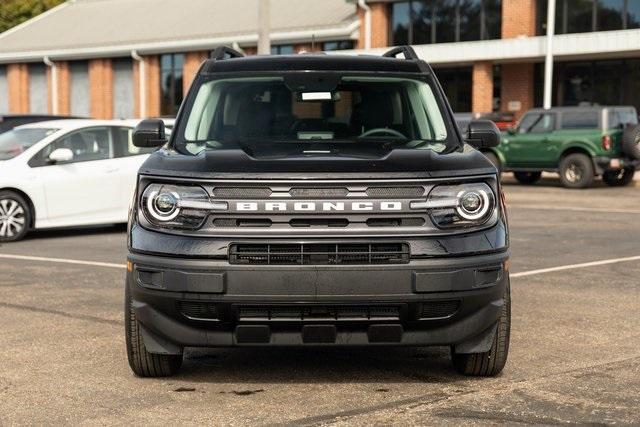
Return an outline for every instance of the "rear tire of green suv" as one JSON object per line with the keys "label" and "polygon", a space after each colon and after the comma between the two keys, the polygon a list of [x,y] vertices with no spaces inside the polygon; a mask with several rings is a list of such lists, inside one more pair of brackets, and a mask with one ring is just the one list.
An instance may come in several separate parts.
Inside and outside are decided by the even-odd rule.
{"label": "rear tire of green suv", "polygon": [[143,377],[162,377],[171,376],[178,372],[182,364],[182,355],[168,355],[151,353],[147,351],[140,332],[140,329],[133,306],[129,290],[127,285],[125,304],[125,318],[126,346],[129,365],[136,376]]}
{"label": "rear tire of green suv", "polygon": [[610,186],[625,186],[630,184],[633,180],[635,173],[635,168],[626,168],[619,170],[611,170],[605,171],[602,177],[603,182]]}
{"label": "rear tire of green suv", "polygon": [[624,132],[622,138],[622,149],[625,154],[631,158],[634,159],[640,160],[640,124],[635,126],[627,127]]}
{"label": "rear tire of green suv", "polygon": [[469,376],[494,376],[500,373],[503,369],[506,363],[508,354],[510,337],[511,312],[510,291],[510,286],[508,283],[504,293],[504,302],[500,316],[497,322],[497,329],[493,339],[492,345],[489,351],[484,353],[473,353],[467,354],[455,353],[452,346],[452,361],[455,369],[461,374]]}
{"label": "rear tire of green suv", "polygon": [[594,179],[594,166],[590,157],[585,154],[579,153],[574,153],[568,155],[561,160],[559,170],[561,182],[566,188],[585,188],[590,186]]}
{"label": "rear tire of green suv", "polygon": [[533,184],[539,181],[541,177],[541,172],[514,172],[514,176],[517,181],[522,184],[529,185]]}

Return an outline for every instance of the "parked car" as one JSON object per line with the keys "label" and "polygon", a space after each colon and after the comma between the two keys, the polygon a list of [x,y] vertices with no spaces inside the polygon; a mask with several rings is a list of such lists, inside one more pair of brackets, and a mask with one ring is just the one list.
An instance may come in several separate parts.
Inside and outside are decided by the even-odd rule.
{"label": "parked car", "polygon": [[528,111],[522,118],[517,126],[504,133],[501,143],[498,147],[484,150],[488,158],[502,171],[514,173],[516,179],[523,184],[532,184],[540,179],[542,171],[558,172],[563,185],[570,188],[585,188],[591,185],[595,176],[602,176],[603,181],[610,186],[622,186],[632,182],[635,172],[640,164],[640,131],[636,109],[631,106],[589,106],[587,107],[558,107],[547,110],[535,109]]}
{"label": "parked car", "polygon": [[0,134],[4,133],[18,126],[26,124],[44,121],[67,119],[77,119],[78,117],[67,116],[47,115],[23,114],[7,114],[5,115],[0,115]]}
{"label": "parked car", "polygon": [[[201,67],[184,102],[168,145],[150,156],[141,168],[129,226],[129,248],[125,293],[125,333],[129,365],[136,375],[148,377],[173,375],[181,366],[185,347],[276,346],[450,346],[454,368],[464,375],[490,376],[498,374],[506,363],[509,343],[510,307],[508,232],[505,208],[496,169],[475,147],[493,147],[499,144],[500,132],[491,121],[471,121],[467,141],[460,138],[444,94],[430,66],[409,47],[399,47],[382,56],[305,55],[248,57],[227,48],[218,48]],[[133,142],[140,147],[166,145],[162,120],[145,120],[137,126]]]}
{"label": "parked car", "polygon": [[127,212],[133,194],[138,168],[155,148],[138,148],[132,144],[132,132],[138,121],[59,120],[34,123],[18,127],[0,135],[0,242],[19,240],[30,230],[34,229],[116,223],[127,222]]}

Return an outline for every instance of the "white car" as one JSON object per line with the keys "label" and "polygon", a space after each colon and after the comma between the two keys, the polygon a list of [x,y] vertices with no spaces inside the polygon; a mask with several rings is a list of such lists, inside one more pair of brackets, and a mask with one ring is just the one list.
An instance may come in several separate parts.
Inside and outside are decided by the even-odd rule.
{"label": "white car", "polygon": [[137,148],[132,143],[133,130],[138,121],[58,120],[24,125],[0,135],[0,242],[20,240],[31,229],[122,223],[127,221],[128,209],[133,194],[138,169],[155,148]]}

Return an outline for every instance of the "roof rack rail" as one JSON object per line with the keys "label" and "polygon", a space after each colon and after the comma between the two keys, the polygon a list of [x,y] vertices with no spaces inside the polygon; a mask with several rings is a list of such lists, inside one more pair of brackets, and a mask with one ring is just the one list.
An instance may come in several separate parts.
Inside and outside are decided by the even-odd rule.
{"label": "roof rack rail", "polygon": [[403,46],[399,46],[392,49],[388,51],[381,56],[385,57],[396,58],[400,54],[404,54],[404,59],[409,60],[418,60],[419,58],[414,50],[411,46],[405,45]]}
{"label": "roof rack rail", "polygon": [[229,58],[238,58],[246,56],[238,51],[227,46],[219,46],[212,51],[210,58],[216,60],[222,60],[227,59],[227,54]]}

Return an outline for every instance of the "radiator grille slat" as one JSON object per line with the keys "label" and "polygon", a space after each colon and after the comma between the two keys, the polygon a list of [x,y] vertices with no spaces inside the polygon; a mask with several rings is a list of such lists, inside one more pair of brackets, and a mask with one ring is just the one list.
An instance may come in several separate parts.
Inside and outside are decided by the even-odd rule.
{"label": "radiator grille slat", "polygon": [[237,307],[239,321],[280,322],[331,321],[400,321],[400,306],[376,306],[358,305],[354,306],[342,305],[294,305],[288,306],[266,305],[258,306],[241,306]]}
{"label": "radiator grille slat", "polygon": [[410,256],[409,245],[402,243],[347,244],[337,243],[335,244],[231,244],[229,252],[229,263],[234,264],[285,265],[328,265],[333,264],[337,265],[354,264],[404,264],[409,262]]}

